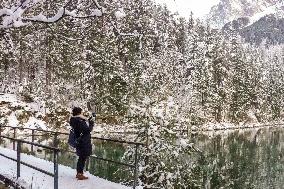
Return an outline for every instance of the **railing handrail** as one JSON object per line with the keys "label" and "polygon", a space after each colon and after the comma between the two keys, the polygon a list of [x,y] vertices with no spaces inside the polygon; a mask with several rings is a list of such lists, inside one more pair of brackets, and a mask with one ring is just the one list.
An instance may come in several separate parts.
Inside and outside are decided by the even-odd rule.
{"label": "railing handrail", "polygon": [[[48,175],[54,177],[54,189],[58,189],[58,153],[60,150],[60,149],[53,147],[48,146],[35,143],[28,141],[27,141],[20,139],[13,138],[1,135],[0,134],[0,139],[3,138],[4,138],[17,142],[17,151],[16,149],[17,154],[17,158],[15,159],[4,154],[0,153],[0,156],[2,156],[13,161],[16,161],[17,163],[17,178],[21,177],[20,176],[21,170],[20,166],[21,164],[31,168],[35,170]],[[54,173],[50,173],[50,172],[44,170],[29,164],[22,161],[21,160],[21,149],[22,143],[28,144],[44,148],[51,150],[53,150],[54,154],[54,160],[53,158],[54,168]]]}
{"label": "railing handrail", "polygon": [[[4,127],[9,128],[23,130],[33,130],[43,132],[55,134],[69,135],[70,134],[66,132],[52,131],[40,129],[36,129],[24,127],[18,127],[6,126],[0,125],[0,127]],[[119,140],[107,138],[103,138],[99,137],[91,136],[92,139],[102,140],[105,141],[109,141],[119,143],[123,143],[127,144],[143,146],[144,144],[142,143],[129,141]]]}
{"label": "railing handrail", "polygon": [[59,148],[48,146],[32,142],[23,140],[22,139],[18,139],[14,138],[1,135],[0,134],[0,138],[4,138],[18,142],[19,142],[32,145],[44,148],[51,150],[53,150],[59,152],[60,150]]}

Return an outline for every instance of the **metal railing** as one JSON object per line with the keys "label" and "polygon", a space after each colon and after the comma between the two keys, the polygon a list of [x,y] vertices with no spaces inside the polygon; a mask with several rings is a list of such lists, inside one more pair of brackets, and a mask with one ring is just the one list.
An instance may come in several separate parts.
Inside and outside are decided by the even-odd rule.
{"label": "metal railing", "polygon": [[[135,189],[137,185],[138,177],[138,153],[139,147],[145,145],[142,143],[132,142],[123,140],[119,140],[104,138],[92,136],[91,138],[94,139],[103,141],[112,142],[123,144],[133,145],[135,146],[134,163],[135,164],[131,164],[104,158],[102,157],[98,157],[94,155],[91,155],[90,158],[91,158],[112,163],[119,165],[128,167],[132,169],[134,173],[133,178],[133,188]],[[18,127],[4,126],[0,125],[0,136],[1,134],[1,127],[4,128],[8,128],[13,129],[13,138],[16,138],[17,133],[17,129],[20,130],[30,130],[31,132],[32,142],[30,143],[34,143],[35,139],[35,136],[39,136],[35,134],[36,131],[45,133],[49,133],[53,135],[53,145],[55,148],[58,147],[58,137],[61,135],[69,136],[69,133],[52,131],[51,131],[39,129],[25,128]],[[13,148],[15,151],[15,143],[13,140]],[[31,147],[31,151],[34,152],[33,145]],[[70,151],[67,152],[75,153],[76,152]],[[88,161],[87,164],[88,166]],[[87,165],[86,168],[88,167]]]}
{"label": "metal railing", "polygon": [[[17,154],[17,158],[15,159],[4,154],[0,153],[0,156],[2,156],[13,161],[16,161],[17,163],[17,178],[19,178],[21,174],[21,164],[33,169],[50,176],[54,177],[54,189],[58,189],[58,154],[60,150],[57,148],[47,146],[31,142],[13,138],[4,136],[0,134],[0,139],[3,138],[5,138],[17,143],[17,150],[16,148]],[[51,173],[47,171],[34,166],[22,161],[21,160],[21,152],[22,144],[27,144],[36,146],[50,150],[52,150],[54,154],[53,160],[54,166],[54,173]]]}

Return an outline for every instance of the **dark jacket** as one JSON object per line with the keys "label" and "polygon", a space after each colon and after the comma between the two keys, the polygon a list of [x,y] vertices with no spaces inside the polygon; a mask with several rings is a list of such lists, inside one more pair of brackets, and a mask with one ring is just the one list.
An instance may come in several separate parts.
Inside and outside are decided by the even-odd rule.
{"label": "dark jacket", "polygon": [[[90,156],[92,153],[91,133],[91,130],[92,132],[94,126],[94,122],[93,121],[89,121],[79,116],[75,116],[70,118],[70,125],[74,130],[75,135],[78,140],[78,143],[76,147],[76,154],[79,156]],[[86,123],[89,122],[89,125]]]}

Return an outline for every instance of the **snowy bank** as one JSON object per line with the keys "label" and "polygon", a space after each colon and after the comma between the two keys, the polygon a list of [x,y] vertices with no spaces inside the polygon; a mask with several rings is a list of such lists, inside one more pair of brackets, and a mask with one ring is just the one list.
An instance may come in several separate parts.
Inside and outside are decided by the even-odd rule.
{"label": "snowy bank", "polygon": [[[21,165],[21,176],[17,181],[16,176],[16,162],[10,160],[1,156],[0,157],[0,174],[18,183],[22,186],[26,188],[45,189],[53,189],[53,177],[44,174],[32,169],[25,166]],[[115,183],[94,176],[87,172],[86,174],[90,179],[83,181],[78,181],[75,177],[76,170],[72,169],[72,168],[61,165],[59,165],[59,189],[104,189],[131,189],[128,187]],[[46,161],[26,154],[21,154],[21,158],[23,162],[27,163],[50,172],[53,172],[53,162]],[[15,151],[0,147],[0,153],[1,153],[13,158],[16,158],[16,153]]]}
{"label": "snowy bank", "polygon": [[39,119],[40,115],[42,115],[41,105],[35,102],[30,102],[30,103],[22,101],[17,95],[13,94],[8,94],[0,93],[0,124],[15,127],[21,126],[22,127],[30,128],[34,129],[35,128],[39,128],[45,130],[47,129],[46,124],[42,119]]}
{"label": "snowy bank", "polygon": [[258,123],[253,123],[247,124],[241,123],[237,124],[229,123],[210,123],[199,126],[192,126],[190,130],[193,131],[210,131],[227,130],[245,129],[253,128],[257,128],[272,127],[284,127],[284,122],[280,121],[282,122],[276,122]]}

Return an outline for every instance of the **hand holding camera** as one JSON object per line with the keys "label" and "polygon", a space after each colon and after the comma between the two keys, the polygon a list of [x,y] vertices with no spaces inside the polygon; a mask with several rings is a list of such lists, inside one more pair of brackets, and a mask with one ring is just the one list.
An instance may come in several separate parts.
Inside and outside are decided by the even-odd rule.
{"label": "hand holding camera", "polygon": [[93,111],[89,119],[89,121],[90,121],[94,122],[96,118],[96,113],[94,112]]}

